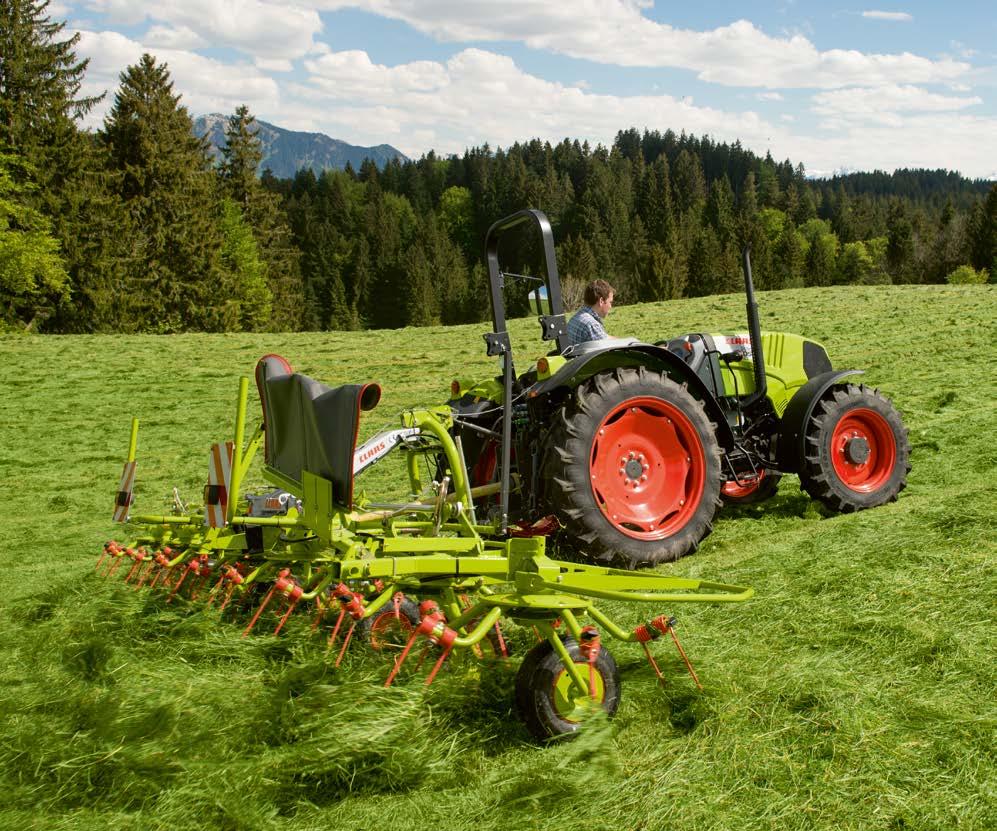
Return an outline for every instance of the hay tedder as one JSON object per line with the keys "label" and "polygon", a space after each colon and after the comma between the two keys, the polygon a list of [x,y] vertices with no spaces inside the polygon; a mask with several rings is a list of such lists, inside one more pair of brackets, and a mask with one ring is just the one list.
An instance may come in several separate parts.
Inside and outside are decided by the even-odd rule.
{"label": "hay tedder", "polygon": [[[653,669],[662,677],[648,644],[663,636],[672,638],[695,683],[699,683],[674,631],[675,619],[663,613],[632,629],[623,628],[595,604],[599,599],[660,604],[740,601],[752,596],[751,588],[553,560],[544,553],[550,522],[508,527],[478,520],[475,503],[493,499],[499,485],[471,486],[448,408],[404,411],[399,428],[383,432],[356,448],[360,414],[378,404],[381,389],[375,384],[329,387],[294,371],[282,357],[267,354],[257,363],[256,377],[263,413],[262,423],[245,442],[249,381],[240,380],[233,440],[212,445],[203,507],[187,510],[174,491],[174,510],[161,516],[133,513],[138,421],[133,419],[129,451],[115,503],[114,520],[126,524],[130,538],[106,543],[96,569],[107,576],[122,573],[130,585],[163,591],[168,603],[205,604],[241,622],[244,637],[264,627],[279,635],[294,612],[308,610],[312,629],[327,641],[330,659],[340,665],[350,643],[359,641],[394,658],[384,684],[424,666],[425,682],[430,684],[455,651],[509,657],[502,620],[532,628],[538,642],[525,656],[515,679],[516,708],[532,734],[544,738],[574,732],[590,706],[614,713],[620,700],[620,679],[614,659],[602,641],[603,635],[642,644]],[[359,503],[354,497],[354,477],[389,454],[403,456],[411,495],[403,504]],[[241,500],[236,497],[261,443],[264,449],[263,475],[272,488]]]}

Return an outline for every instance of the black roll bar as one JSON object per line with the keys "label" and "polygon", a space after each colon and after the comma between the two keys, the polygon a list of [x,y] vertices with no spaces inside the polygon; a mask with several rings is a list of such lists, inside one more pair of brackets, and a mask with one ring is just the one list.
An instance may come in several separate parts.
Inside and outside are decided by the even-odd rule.
{"label": "black roll bar", "polygon": [[501,530],[507,529],[510,484],[512,404],[513,383],[515,374],[511,343],[507,329],[503,292],[504,275],[500,267],[498,252],[499,240],[503,234],[525,222],[534,222],[542,236],[545,267],[544,285],[551,314],[539,316],[543,341],[556,340],[557,354],[561,354],[569,345],[560,283],[557,269],[553,235],[549,220],[543,212],[535,209],[524,209],[497,221],[488,229],[485,239],[485,252],[489,281],[493,331],[484,335],[488,355],[502,357],[504,390],[502,425],[501,469]]}

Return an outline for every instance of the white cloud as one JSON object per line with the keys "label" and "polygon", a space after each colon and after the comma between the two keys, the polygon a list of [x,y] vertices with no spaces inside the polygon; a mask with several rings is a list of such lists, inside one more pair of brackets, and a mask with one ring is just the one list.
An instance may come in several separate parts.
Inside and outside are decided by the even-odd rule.
{"label": "white cloud", "polygon": [[257,58],[254,62],[256,67],[266,72],[279,72],[284,73],[293,71],[294,67],[292,61],[281,59],[273,59]]}
{"label": "white cloud", "polygon": [[146,44],[153,47],[161,47],[170,49],[193,50],[202,48],[208,45],[202,37],[190,29],[185,27],[176,28],[161,26],[153,26],[147,32],[144,38]]}
{"label": "white cloud", "polygon": [[227,47],[237,49],[257,58],[283,60],[291,60],[313,52],[316,47],[314,38],[323,28],[317,11],[297,5],[271,2],[267,0],[176,0],[155,4],[136,3],[132,0],[90,0],[87,7],[104,15],[109,22],[136,26],[148,19],[163,25],[151,27],[150,33],[168,30],[187,31],[214,47]]}
{"label": "white cloud", "polygon": [[[388,141],[414,156],[431,146],[439,152],[462,152],[465,147],[478,144],[505,145],[535,136],[556,141],[568,136],[609,143],[621,125],[678,126],[695,133],[708,132],[733,141],[737,136],[759,138],[767,129],[757,114],[723,112],[665,95],[622,97],[589,93],[579,87],[551,82],[523,72],[509,57],[478,49],[465,49],[443,63],[422,61],[390,67],[373,63],[363,51],[335,53],[305,62],[309,83],[288,87],[297,97],[327,111],[327,120],[363,138],[361,143]],[[412,142],[416,133],[434,138],[428,144]]]}
{"label": "white cloud", "polygon": [[822,92],[815,95],[813,111],[820,115],[834,116],[848,120],[860,120],[874,118],[883,119],[900,112],[944,112],[960,110],[982,103],[982,98],[951,96],[934,93],[915,86],[892,85],[887,87],[865,88],[854,88]]}
{"label": "white cloud", "polygon": [[[616,96],[591,93],[578,87],[551,82],[523,72],[509,57],[479,49],[464,49],[444,63],[425,61],[389,66],[374,63],[364,51],[335,53],[305,63],[310,76],[305,84],[286,84],[280,122],[283,126],[321,131],[358,144],[390,143],[414,157],[432,148],[439,153],[461,153],[466,147],[484,144],[503,146],[535,137],[556,142],[566,137],[609,145],[621,127],[683,130],[730,142],[738,140],[756,153],[800,161],[812,172],[849,168],[949,167],[971,176],[986,176],[993,168],[991,148],[997,145],[997,119],[958,113],[978,99],[944,96],[898,85],[883,90],[857,89],[822,94],[818,103],[823,115],[820,135],[802,135],[791,116],[770,122],[752,111],[737,112],[703,106],[669,95]],[[295,107],[292,124],[284,116],[289,103]]]}
{"label": "white cloud", "polygon": [[836,49],[820,52],[803,34],[771,37],[745,19],[708,31],[680,29],[648,19],[640,11],[648,5],[624,0],[577,0],[561,4],[531,0],[466,0],[458,5],[446,0],[310,0],[315,7],[327,9],[358,8],[407,23],[420,31],[442,41],[520,41],[531,47],[611,65],[684,68],[696,72],[701,80],[726,85],[777,88],[835,88],[864,83],[932,83],[955,79],[968,71],[969,65],[948,59],[933,60],[911,54],[866,54],[853,50]]}
{"label": "white cloud", "polygon": [[913,20],[912,14],[904,12],[893,12],[872,10],[870,11],[864,11],[860,14],[865,18],[882,20],[896,22],[909,22]]}
{"label": "white cloud", "polygon": [[756,95],[757,99],[763,101],[780,101],[784,100],[782,95],[777,92],[763,92]]}
{"label": "white cloud", "polygon": [[[155,49],[154,53],[158,63],[167,65],[176,92],[182,95],[181,102],[193,115],[210,112],[233,112],[238,105],[247,104],[254,113],[264,110],[276,110],[279,99],[277,83],[247,64],[227,64],[186,51],[171,49]],[[83,93],[89,95],[108,91],[107,99],[90,113],[85,123],[91,127],[99,126],[113,102],[113,97],[119,84],[119,76],[127,66],[137,64],[144,52],[153,51],[149,47],[115,32],[80,31],[81,36],[77,48],[78,57],[90,59]]]}

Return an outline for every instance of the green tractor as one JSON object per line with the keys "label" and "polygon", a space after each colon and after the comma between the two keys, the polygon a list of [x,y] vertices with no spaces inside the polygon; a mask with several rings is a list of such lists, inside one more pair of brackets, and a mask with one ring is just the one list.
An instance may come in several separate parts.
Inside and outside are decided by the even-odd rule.
{"label": "green tractor", "polygon": [[[472,485],[496,484],[494,519],[513,534],[558,528],[557,546],[589,561],[631,568],[672,561],[693,552],[710,531],[721,505],[755,503],[774,495],[783,474],[798,474],[803,490],[834,512],[851,512],[892,502],[906,485],[910,450],[906,429],[891,401],[876,390],[851,382],[860,369],[834,370],[823,345],[796,334],[761,332],[747,251],[744,260],[748,331],[741,334],[692,333],[650,344],[619,337],[570,346],[550,224],[542,211],[523,210],[493,224],[485,238],[493,327],[485,336],[488,355],[500,357],[501,375],[481,383],[455,380],[450,390],[455,435],[462,447]],[[504,286],[507,276],[499,262],[501,236],[525,223],[532,223],[541,234],[545,269],[546,308],[538,307],[543,338],[555,347],[527,371],[517,376],[505,317]]]}

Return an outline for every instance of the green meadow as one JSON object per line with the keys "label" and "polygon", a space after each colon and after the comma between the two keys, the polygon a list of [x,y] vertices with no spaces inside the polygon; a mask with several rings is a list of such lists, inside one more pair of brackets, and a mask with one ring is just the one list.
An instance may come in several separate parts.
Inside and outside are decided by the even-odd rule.
{"label": "green meadow", "polygon": [[[699,552],[661,571],[754,586],[757,596],[743,605],[609,608],[630,626],[669,610],[706,690],[696,690],[674,650],[657,643],[666,682],[658,684],[639,646],[608,641],[623,676],[623,698],[616,719],[594,718],[571,743],[532,744],[511,707],[514,670],[534,635],[509,625],[507,633],[516,653],[509,663],[459,662],[427,689],[419,683],[383,689],[386,667],[378,657],[355,648],[337,670],[301,615],[278,639],[264,634],[245,639],[214,610],[174,603],[93,573],[102,542],[123,533],[110,519],[132,416],[139,416],[137,511],[160,511],[174,489],[196,502],[205,479],[208,445],[231,436],[239,375],[250,376],[261,354],[279,352],[298,370],[331,384],[376,380],[385,390],[380,406],[361,424],[361,438],[397,421],[403,408],[445,402],[452,378],[496,374],[481,337],[487,326],[276,335],[0,336],[0,829],[384,831],[391,829],[722,831],[726,829],[994,829],[997,823],[997,286],[907,286],[809,289],[759,294],[763,329],[800,332],[824,343],[836,367],[865,369],[864,382],[891,396],[910,430],[913,469],[898,502],[860,514],[828,516],[786,476],[776,497],[764,505],[725,511]],[[743,296],[733,295],[618,308],[608,320],[610,332],[654,340],[690,331],[745,329]],[[520,371],[543,352],[535,321],[511,324]],[[358,485],[375,495],[393,487],[390,457]]]}

